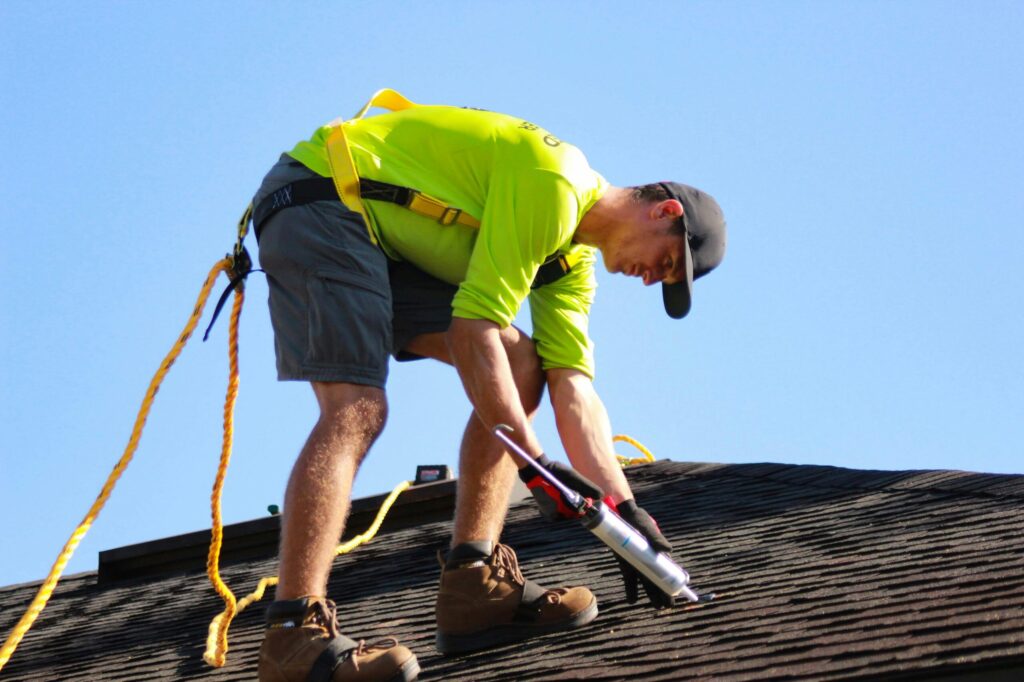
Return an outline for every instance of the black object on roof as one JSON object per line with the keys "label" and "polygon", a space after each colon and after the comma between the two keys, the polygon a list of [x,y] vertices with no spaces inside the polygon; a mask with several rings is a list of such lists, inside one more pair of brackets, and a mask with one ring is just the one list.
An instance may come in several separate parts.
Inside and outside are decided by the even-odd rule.
{"label": "black object on roof", "polygon": [[[343,631],[351,637],[371,639],[392,633],[419,655],[424,680],[859,680],[894,679],[1024,680],[1024,477],[941,471],[884,472],[772,464],[716,465],[660,462],[626,470],[639,501],[658,521],[700,590],[718,593],[717,601],[659,612],[626,603],[611,553],[576,524],[543,522],[529,501],[512,507],[503,539],[517,550],[525,574],[542,584],[577,583],[593,588],[602,612],[588,628],[456,658],[441,658],[433,648],[435,594],[439,573],[435,552],[448,542],[454,482],[440,481],[404,493],[375,541],[336,560],[328,595],[337,601]],[[250,606],[232,625],[227,666],[215,670],[202,662],[208,623],[222,608],[190,546],[207,542],[206,532],[108,552],[99,572],[68,576],[2,673],[3,680],[253,680],[266,601]],[[225,580],[241,598],[263,577],[274,573],[275,516],[227,528]],[[0,633],[6,634],[22,614],[39,584],[0,588]],[[362,532],[380,499],[354,502],[349,533]]]}

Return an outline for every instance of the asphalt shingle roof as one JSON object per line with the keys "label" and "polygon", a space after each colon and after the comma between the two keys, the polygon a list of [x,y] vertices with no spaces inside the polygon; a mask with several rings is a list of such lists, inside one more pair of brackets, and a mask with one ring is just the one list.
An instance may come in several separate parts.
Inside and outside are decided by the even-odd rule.
{"label": "asphalt shingle roof", "polygon": [[[933,679],[948,675],[974,679],[1024,679],[1024,477],[943,471],[883,472],[774,464],[718,465],[659,462],[626,471],[639,501],[659,522],[699,590],[718,593],[717,601],[660,612],[625,603],[616,566],[608,550],[577,524],[543,522],[529,501],[512,507],[503,539],[517,550],[525,574],[544,585],[587,584],[602,605],[597,621],[581,630],[447,660],[433,650],[435,591],[439,573],[434,552],[446,545],[451,527],[435,496],[422,520],[395,522],[368,545],[336,560],[328,594],[340,604],[339,619],[346,635],[369,639],[393,634],[418,654],[425,680],[662,680]],[[202,663],[207,624],[222,609],[201,568],[99,581],[95,572],[68,577],[0,676],[4,680],[253,680],[266,601],[251,606],[232,626],[227,666],[216,670]],[[223,569],[224,578],[240,597],[277,568],[274,558],[246,558]],[[0,588],[0,632],[4,637],[29,603],[37,584]],[[362,532],[365,521],[355,515],[350,532]]]}

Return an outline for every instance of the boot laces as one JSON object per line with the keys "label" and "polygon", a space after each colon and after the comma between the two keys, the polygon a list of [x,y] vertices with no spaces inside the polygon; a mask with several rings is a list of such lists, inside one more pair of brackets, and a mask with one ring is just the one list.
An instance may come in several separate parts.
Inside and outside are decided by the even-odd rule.
{"label": "boot laces", "polygon": [[546,590],[545,597],[550,604],[555,605],[560,604],[562,596],[569,591],[565,588],[555,588]]}
{"label": "boot laces", "polygon": [[366,640],[359,640],[357,648],[352,653],[350,658],[356,671],[359,671],[359,665],[358,656],[365,655],[377,649],[389,649],[398,646],[398,640],[393,637],[386,637],[367,645]]}
{"label": "boot laces", "polygon": [[[526,580],[522,573],[518,563],[518,559],[514,551],[511,547],[500,543],[495,546],[493,562],[499,570],[511,576],[511,578],[517,585],[525,585]],[[562,595],[568,591],[563,588],[546,589],[544,596],[550,604],[556,604],[560,603]]]}
{"label": "boot laces", "polygon": [[337,609],[336,605],[331,599],[315,600],[311,606],[306,618],[305,624],[312,624],[318,626],[324,630],[326,635],[332,638],[340,636],[340,632],[337,620]]}
{"label": "boot laces", "polygon": [[[306,624],[313,624],[323,629],[328,637],[333,638],[341,635],[337,619],[337,606],[333,601],[324,599],[313,602],[306,620]],[[359,664],[358,657],[366,655],[378,649],[388,649],[398,646],[398,640],[393,637],[386,637],[368,644],[365,640],[359,640],[355,649],[350,656],[354,669],[359,671]]]}
{"label": "boot laces", "polygon": [[518,564],[517,556],[510,546],[500,544],[496,544],[493,556],[493,563],[501,570],[511,575],[513,582],[521,585],[525,584],[525,579]]}

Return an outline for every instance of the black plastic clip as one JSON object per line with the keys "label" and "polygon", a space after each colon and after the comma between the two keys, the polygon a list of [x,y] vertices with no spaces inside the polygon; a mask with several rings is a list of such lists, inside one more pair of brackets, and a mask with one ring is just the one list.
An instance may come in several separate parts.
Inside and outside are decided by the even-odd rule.
{"label": "black plastic clip", "polygon": [[203,342],[207,341],[212,328],[223,308],[229,295],[237,288],[244,288],[244,282],[248,275],[255,271],[263,270],[253,270],[251,257],[244,246],[238,245],[233,255],[228,253],[227,257],[231,259],[231,266],[228,271],[230,282],[220,297],[216,305],[210,322],[203,336]]}

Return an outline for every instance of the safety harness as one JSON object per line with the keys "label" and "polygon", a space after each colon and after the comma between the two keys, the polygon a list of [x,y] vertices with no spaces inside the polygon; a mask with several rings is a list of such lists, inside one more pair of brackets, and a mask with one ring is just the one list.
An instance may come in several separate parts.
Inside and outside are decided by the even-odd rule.
{"label": "safety harness", "polygon": [[[346,207],[360,214],[366,226],[372,243],[378,245],[362,200],[383,201],[395,204],[447,226],[456,225],[477,229],[481,226],[480,221],[464,211],[415,189],[358,176],[345,135],[346,126],[361,119],[371,108],[378,107],[395,112],[418,106],[394,90],[386,88],[376,92],[352,119],[332,121],[326,145],[332,176],[311,178],[292,182],[278,189],[263,199],[255,206],[250,205],[239,224],[238,237],[232,258],[231,282],[218,301],[205,336],[205,340],[231,292],[253,271],[251,259],[243,244],[250,219],[258,243],[263,228],[269,219],[280,210],[320,201],[340,199]],[[547,258],[540,266],[531,285],[532,290],[552,283],[569,273],[582,254],[556,252]]]}
{"label": "safety harness", "polygon": [[[479,229],[480,223],[469,214],[413,189],[362,177],[359,181],[360,199],[383,201],[396,204],[422,216],[429,217],[446,226],[456,224]],[[316,177],[293,182],[280,188],[262,200],[254,210],[253,217],[254,230],[258,241],[263,227],[268,219],[282,209],[323,200],[338,200],[335,178]]]}
{"label": "safety harness", "polygon": [[[475,229],[480,229],[480,221],[463,210],[445,203],[418,190],[358,176],[345,135],[347,126],[363,118],[371,108],[378,107],[394,112],[419,106],[394,90],[387,88],[377,91],[352,119],[334,121],[326,143],[332,178],[316,178],[291,183],[265,198],[254,210],[253,223],[257,239],[266,220],[280,209],[315,201],[339,199],[348,207],[360,214],[370,231],[370,238],[376,244],[362,200],[383,201],[399,205],[419,215],[430,218],[445,226],[458,225]],[[568,273],[581,257],[576,254],[555,253],[542,264],[531,286],[535,288],[555,281]]]}
{"label": "safety harness", "polygon": [[[422,216],[429,217],[446,226],[456,224],[479,229],[480,222],[463,211],[413,189],[361,177],[359,181],[360,198],[394,203]],[[252,220],[255,235],[258,242],[263,227],[268,219],[279,211],[287,208],[325,200],[337,200],[338,196],[335,179],[318,177],[296,181],[282,187],[263,199],[253,212]],[[572,267],[579,260],[576,254],[555,253],[540,266],[531,285],[532,289],[554,282],[570,272]]]}

